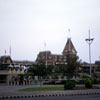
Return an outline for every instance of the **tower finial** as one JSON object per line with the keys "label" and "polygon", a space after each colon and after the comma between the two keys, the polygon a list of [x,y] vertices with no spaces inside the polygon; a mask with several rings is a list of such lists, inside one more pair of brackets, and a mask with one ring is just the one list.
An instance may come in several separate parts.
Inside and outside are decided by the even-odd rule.
{"label": "tower finial", "polygon": [[70,39],[70,28],[68,28],[68,36]]}

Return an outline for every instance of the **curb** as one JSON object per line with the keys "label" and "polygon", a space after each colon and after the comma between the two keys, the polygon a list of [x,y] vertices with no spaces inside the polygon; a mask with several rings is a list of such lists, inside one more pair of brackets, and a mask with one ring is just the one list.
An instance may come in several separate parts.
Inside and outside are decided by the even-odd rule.
{"label": "curb", "polygon": [[100,95],[100,92],[94,92],[96,93],[90,92],[92,93],[78,93],[64,94],[41,94],[37,95],[39,94],[35,95],[28,95],[14,96],[0,96],[0,99],[8,99],[21,98],[33,98],[46,97],[50,97],[63,96],[77,96],[90,95]]}

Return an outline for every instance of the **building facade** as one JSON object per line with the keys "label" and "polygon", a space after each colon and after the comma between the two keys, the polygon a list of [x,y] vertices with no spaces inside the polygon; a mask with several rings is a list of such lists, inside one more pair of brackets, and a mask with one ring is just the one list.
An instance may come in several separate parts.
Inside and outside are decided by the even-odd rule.
{"label": "building facade", "polygon": [[1,56],[0,59],[0,84],[16,85],[29,84],[30,84],[30,79],[31,81],[30,77],[26,78],[24,74],[25,74],[26,69],[25,66],[27,66],[27,67],[32,65],[33,63],[34,62],[26,61],[13,61],[10,56]]}
{"label": "building facade", "polygon": [[56,68],[56,70],[62,67],[63,65],[64,67],[67,63],[67,55],[71,55],[72,57],[77,56],[77,52],[71,40],[71,38],[68,38],[68,39],[62,52],[62,54],[53,54],[49,51],[47,51],[39,52],[38,56],[37,57],[36,62],[43,61],[47,67],[49,65],[54,65]]}
{"label": "building facade", "polygon": [[[59,67],[61,69],[63,65],[64,67],[67,63],[67,57],[66,59],[67,56],[65,55],[71,55],[73,58],[73,56],[77,56],[77,52],[71,40],[71,38],[68,38],[64,48],[62,52],[62,54],[57,55],[59,54],[53,54],[49,51],[45,51],[39,52],[38,56],[37,57],[36,62],[41,61],[45,62],[46,67],[47,66],[50,65],[50,64],[55,66],[57,71],[58,69],[59,71]],[[84,72],[82,73],[89,73],[90,67],[89,63],[83,63],[85,62],[81,63],[81,67],[78,69],[76,70],[79,71],[80,73]],[[100,64],[99,62],[94,63],[96,64],[92,64],[92,72],[94,73],[99,71],[100,73],[100,66],[99,68]]]}

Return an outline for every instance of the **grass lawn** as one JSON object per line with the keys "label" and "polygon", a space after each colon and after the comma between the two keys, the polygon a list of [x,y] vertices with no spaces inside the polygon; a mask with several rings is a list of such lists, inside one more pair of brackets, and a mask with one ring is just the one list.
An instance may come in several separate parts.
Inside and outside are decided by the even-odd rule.
{"label": "grass lawn", "polygon": [[42,92],[49,91],[63,91],[64,89],[64,87],[33,87],[29,88],[26,88],[17,90],[17,91],[24,92],[39,92],[37,91],[41,92],[44,91]]}
{"label": "grass lawn", "polygon": [[[55,86],[57,85],[53,86],[55,85],[51,86],[47,86],[47,85],[44,87],[34,87],[21,89],[20,89],[16,91],[23,92],[40,92],[53,91],[64,91],[64,86]],[[85,90],[88,89],[84,87],[86,86],[78,86],[80,87],[76,87],[72,90]],[[100,87],[94,86],[90,89],[100,89]]]}

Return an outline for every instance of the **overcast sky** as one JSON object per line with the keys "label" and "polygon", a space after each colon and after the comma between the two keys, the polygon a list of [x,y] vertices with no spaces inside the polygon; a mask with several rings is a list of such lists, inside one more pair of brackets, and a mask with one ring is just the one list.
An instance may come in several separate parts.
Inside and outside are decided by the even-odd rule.
{"label": "overcast sky", "polygon": [[[95,60],[100,60],[100,31],[100,0],[0,0],[0,56],[1,56],[5,55],[5,50],[7,51],[6,55],[10,55],[9,54],[9,50],[11,45],[11,55],[13,60],[29,60],[33,61],[36,59],[37,55],[40,51],[49,50],[54,54],[62,54],[62,52],[67,41],[67,38],[70,37],[78,53],[77,53],[79,57],[83,61],[89,62],[88,61],[88,54],[88,45],[85,40],[88,36],[88,31],[90,28],[91,36],[91,37],[95,38],[91,46],[92,58],[92,62],[95,62]],[[70,27],[70,35],[68,31],[68,30]],[[43,45],[46,43],[46,46]]]}

